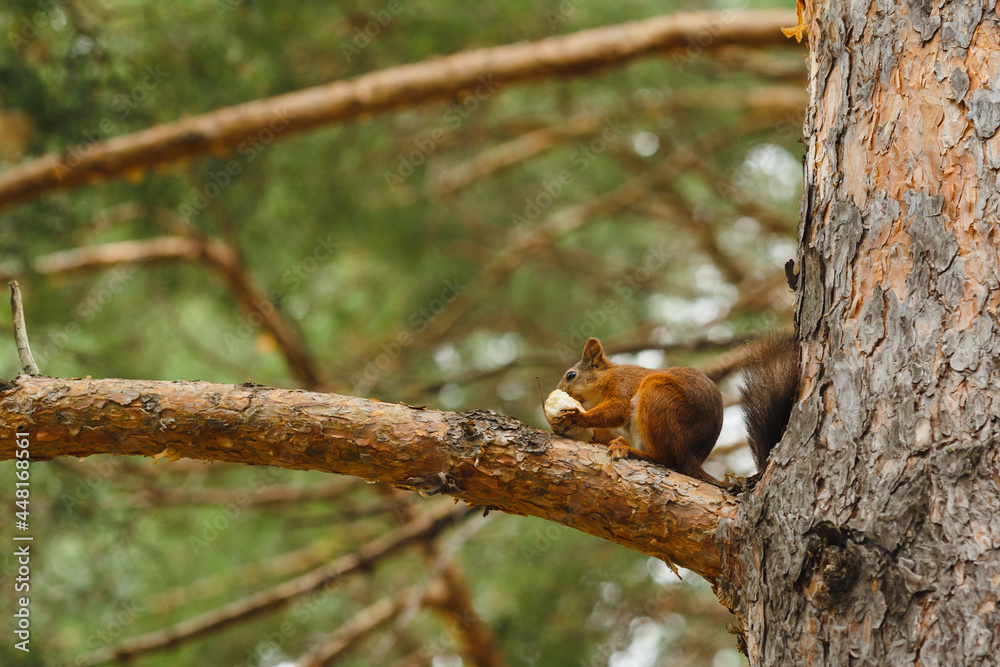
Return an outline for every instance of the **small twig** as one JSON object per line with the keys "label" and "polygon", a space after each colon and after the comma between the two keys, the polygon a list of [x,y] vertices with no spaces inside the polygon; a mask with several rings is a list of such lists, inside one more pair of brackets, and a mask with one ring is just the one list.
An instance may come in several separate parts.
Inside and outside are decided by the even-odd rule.
{"label": "small twig", "polygon": [[32,356],[28,340],[24,318],[21,294],[16,280],[10,280],[8,284],[11,296],[11,306],[14,328],[14,334],[19,358],[23,372],[29,375],[40,375],[39,369]]}

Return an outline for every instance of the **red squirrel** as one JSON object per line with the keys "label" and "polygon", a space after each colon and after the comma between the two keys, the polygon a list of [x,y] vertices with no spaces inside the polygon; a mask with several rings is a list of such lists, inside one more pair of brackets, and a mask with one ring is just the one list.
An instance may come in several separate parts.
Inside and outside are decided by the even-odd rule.
{"label": "red squirrel", "polygon": [[[723,405],[721,393],[715,383],[699,370],[685,367],[675,367],[658,370],[610,362],[597,338],[590,338],[586,344],[580,362],[567,370],[557,387],[581,403],[585,411],[564,410],[553,420],[553,429],[559,433],[574,427],[596,428],[594,440],[607,445],[613,458],[634,457],[650,460],[694,478],[719,485],[719,481],[704,471],[701,465],[713,449],[722,427]],[[798,381],[798,348],[791,339],[768,337],[754,344],[746,364],[743,391],[751,449],[760,470],[770,450],[780,439],[794,400]]]}

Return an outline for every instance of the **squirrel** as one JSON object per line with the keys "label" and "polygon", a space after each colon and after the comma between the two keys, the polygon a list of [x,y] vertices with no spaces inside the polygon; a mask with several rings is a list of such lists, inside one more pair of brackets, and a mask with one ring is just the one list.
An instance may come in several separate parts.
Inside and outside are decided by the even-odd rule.
{"label": "squirrel", "polygon": [[[713,449],[722,427],[723,405],[721,393],[713,381],[696,368],[674,367],[657,370],[610,362],[597,338],[589,338],[580,361],[565,372],[557,387],[580,402],[585,411],[562,410],[552,422],[553,430],[560,433],[574,427],[595,428],[594,441],[607,445],[613,458],[637,457],[655,462],[694,478],[721,486],[720,482],[701,467]],[[798,346],[791,338],[768,336],[752,344],[744,369],[743,398],[750,445],[758,470],[762,469],[770,451],[782,437],[798,388]]]}

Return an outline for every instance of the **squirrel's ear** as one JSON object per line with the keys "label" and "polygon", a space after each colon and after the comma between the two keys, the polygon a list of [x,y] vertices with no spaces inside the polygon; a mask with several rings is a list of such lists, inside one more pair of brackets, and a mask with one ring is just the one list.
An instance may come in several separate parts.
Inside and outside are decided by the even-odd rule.
{"label": "squirrel's ear", "polygon": [[603,349],[598,339],[594,338],[589,338],[585,346],[582,356],[581,361],[592,366],[599,367],[607,364]]}

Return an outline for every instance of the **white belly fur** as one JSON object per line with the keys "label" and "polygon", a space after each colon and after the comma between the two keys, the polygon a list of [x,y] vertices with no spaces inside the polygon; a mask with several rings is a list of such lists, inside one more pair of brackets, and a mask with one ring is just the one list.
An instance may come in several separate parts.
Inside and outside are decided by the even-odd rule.
{"label": "white belly fur", "polygon": [[637,428],[635,421],[635,416],[637,413],[637,397],[634,395],[631,401],[632,406],[630,417],[624,426],[612,430],[616,436],[623,437],[633,449],[648,453],[652,453],[647,445],[642,438]]}

